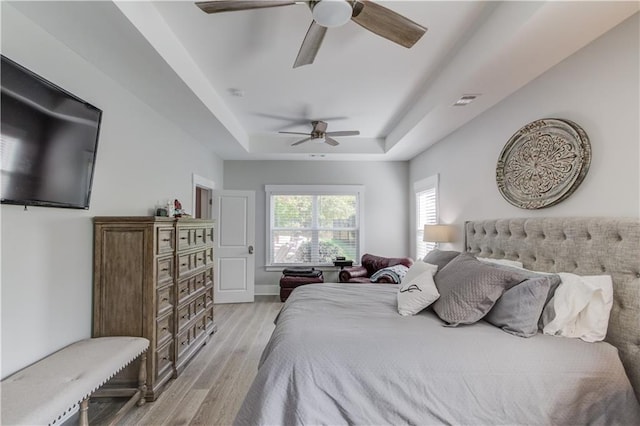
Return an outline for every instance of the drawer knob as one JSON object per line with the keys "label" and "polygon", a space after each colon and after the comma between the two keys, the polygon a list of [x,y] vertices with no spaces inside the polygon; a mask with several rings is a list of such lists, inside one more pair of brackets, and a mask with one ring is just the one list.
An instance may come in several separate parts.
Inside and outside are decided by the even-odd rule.
{"label": "drawer knob", "polygon": [[164,242],[168,242],[172,240],[169,238],[165,238],[161,240]]}
{"label": "drawer knob", "polygon": [[180,237],[181,240],[185,240],[188,238],[186,237]]}
{"label": "drawer knob", "polygon": [[164,361],[168,361],[169,359],[169,358],[165,356],[165,357],[160,358]]}
{"label": "drawer knob", "polygon": [[187,263],[181,263],[182,268],[183,267],[187,266]]}
{"label": "drawer knob", "polygon": [[166,302],[170,300],[166,297],[163,297],[162,300],[164,302]]}
{"label": "drawer knob", "polygon": [[163,327],[162,330],[163,331],[168,331],[168,328],[167,327]]}
{"label": "drawer knob", "polygon": [[187,319],[188,317],[188,315],[184,314],[186,315],[182,315],[181,318],[183,319]]}
{"label": "drawer knob", "polygon": [[185,346],[187,343],[188,342],[185,341],[181,342],[181,346]]}

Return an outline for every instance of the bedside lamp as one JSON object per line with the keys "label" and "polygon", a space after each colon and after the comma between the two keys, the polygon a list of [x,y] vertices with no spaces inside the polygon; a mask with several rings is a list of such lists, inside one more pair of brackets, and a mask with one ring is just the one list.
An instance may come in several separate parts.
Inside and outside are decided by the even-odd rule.
{"label": "bedside lamp", "polygon": [[428,224],[424,226],[423,241],[428,242],[435,242],[437,248],[438,243],[445,242],[453,242],[453,233],[454,227],[450,225],[442,225]]}

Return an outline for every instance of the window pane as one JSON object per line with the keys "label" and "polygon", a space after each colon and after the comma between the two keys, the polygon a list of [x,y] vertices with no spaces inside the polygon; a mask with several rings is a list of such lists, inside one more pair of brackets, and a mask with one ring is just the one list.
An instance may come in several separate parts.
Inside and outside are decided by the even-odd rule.
{"label": "window pane", "polygon": [[312,231],[284,230],[279,230],[272,233],[272,250],[273,256],[272,263],[305,263],[305,247],[308,247],[312,239]]}
{"label": "window pane", "polygon": [[335,229],[342,228],[356,228],[356,196],[352,195],[323,195],[318,197],[319,223],[319,228],[331,228]]}
{"label": "window pane", "polygon": [[335,230],[333,231],[323,231],[319,232],[319,263],[330,263],[338,256],[343,256],[348,259],[359,259],[357,250],[358,244],[358,231],[345,231]]}
{"label": "window pane", "polygon": [[312,225],[312,213],[313,197],[302,195],[274,195],[272,198],[272,204],[274,207],[274,228],[310,228]]}
{"label": "window pane", "polygon": [[[268,220],[267,247],[269,254],[268,265],[284,265],[288,264],[305,265],[331,265],[334,259],[339,256],[358,261],[360,257],[360,221],[358,216],[362,207],[361,188],[354,186],[345,191],[346,186],[341,186],[333,193],[331,186],[309,186],[309,193],[305,192],[305,186],[289,186],[267,185],[269,222]],[[280,186],[283,193],[277,193]]]}

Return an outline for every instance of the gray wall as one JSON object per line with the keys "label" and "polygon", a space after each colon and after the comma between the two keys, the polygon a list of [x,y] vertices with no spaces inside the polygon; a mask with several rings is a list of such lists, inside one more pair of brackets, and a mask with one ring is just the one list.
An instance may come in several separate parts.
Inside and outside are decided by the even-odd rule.
{"label": "gray wall", "polygon": [[[410,161],[410,183],[439,172],[440,176],[440,222],[457,224],[460,230],[465,220],[507,217],[558,216],[640,216],[640,147],[639,27],[640,15],[636,14],[603,36],[565,60],[496,106]],[[495,181],[496,161],[505,143],[523,125],[544,117],[567,118],[581,125],[590,138],[593,156],[589,172],[582,184],[569,198],[555,206],[538,210],[523,210],[508,204],[499,193]],[[462,248],[462,238],[453,246]]]}
{"label": "gray wall", "polygon": [[90,337],[92,320],[92,260],[93,244],[92,217],[100,215],[148,215],[157,203],[176,197],[188,208],[192,205],[192,172],[215,182],[218,188],[222,187],[222,161],[214,154],[108,77],[15,10],[5,2],[2,6],[2,53],[14,60],[103,110],[102,126],[99,142],[90,211],[32,207],[25,211],[19,206],[4,205],[0,206],[2,247],[1,297],[2,378],[74,341]]}
{"label": "gray wall", "polygon": [[[275,294],[278,290],[279,272],[269,272],[265,271],[266,223],[265,184],[344,184],[365,186],[365,202],[363,219],[364,233],[364,251],[384,256],[399,257],[409,255],[409,201],[406,189],[408,185],[408,162],[361,162],[321,161],[224,161],[224,189],[256,191],[256,269],[255,274],[256,294]],[[325,281],[337,281],[337,272],[325,271]]]}

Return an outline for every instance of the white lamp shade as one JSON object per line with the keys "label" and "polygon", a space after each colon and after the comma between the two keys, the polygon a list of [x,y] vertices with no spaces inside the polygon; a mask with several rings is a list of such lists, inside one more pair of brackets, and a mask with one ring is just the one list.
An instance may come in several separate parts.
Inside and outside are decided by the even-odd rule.
{"label": "white lamp shade", "polygon": [[428,242],[453,242],[453,227],[449,225],[424,225],[423,241]]}

